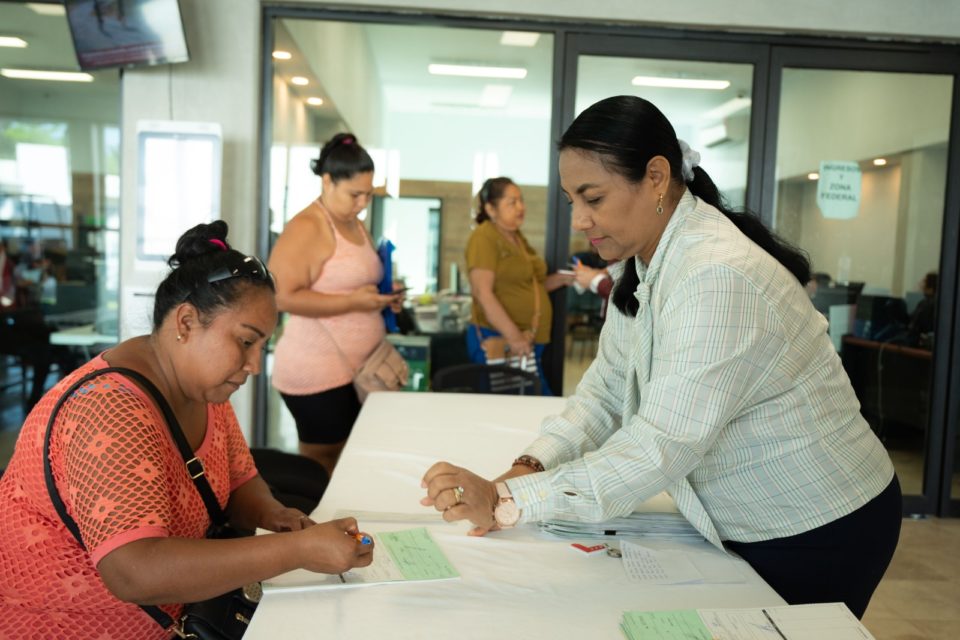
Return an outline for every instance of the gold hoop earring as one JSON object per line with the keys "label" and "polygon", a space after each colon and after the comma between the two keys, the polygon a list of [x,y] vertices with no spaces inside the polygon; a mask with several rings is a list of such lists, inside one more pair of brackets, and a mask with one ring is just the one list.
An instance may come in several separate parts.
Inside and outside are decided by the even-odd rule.
{"label": "gold hoop earring", "polygon": [[660,193],[658,199],[658,205],[657,203],[656,211],[657,215],[663,215],[664,210],[662,205],[663,199],[663,195],[664,194]]}

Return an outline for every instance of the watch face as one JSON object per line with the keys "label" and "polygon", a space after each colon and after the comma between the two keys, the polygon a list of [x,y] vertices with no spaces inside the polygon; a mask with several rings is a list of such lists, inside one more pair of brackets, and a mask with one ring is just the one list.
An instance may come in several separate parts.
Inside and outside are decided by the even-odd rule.
{"label": "watch face", "polygon": [[495,510],[494,515],[497,524],[502,527],[510,527],[515,525],[519,519],[520,515],[520,511],[515,502],[508,500],[498,504]]}

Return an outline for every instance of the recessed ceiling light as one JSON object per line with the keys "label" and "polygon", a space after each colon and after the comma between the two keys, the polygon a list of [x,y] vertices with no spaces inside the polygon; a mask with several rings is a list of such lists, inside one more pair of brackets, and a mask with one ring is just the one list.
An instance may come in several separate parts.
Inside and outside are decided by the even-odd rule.
{"label": "recessed ceiling light", "polygon": [[506,67],[475,65],[437,64],[428,64],[428,70],[430,74],[437,75],[472,77],[502,78],[507,79],[522,79],[526,77],[527,73],[527,69],[520,67]]}
{"label": "recessed ceiling light", "polygon": [[300,76],[296,76],[291,78],[291,83],[295,85],[301,86],[305,86],[309,84],[309,80],[305,77]]}
{"label": "recessed ceiling light", "polygon": [[290,52],[281,50],[275,50],[272,54],[272,58],[279,60],[289,60],[292,58],[292,54]]}
{"label": "recessed ceiling light", "polygon": [[531,47],[535,46],[540,37],[540,33],[531,32],[509,31],[504,31],[501,36],[500,40],[500,44],[506,46],[512,46]]}
{"label": "recessed ceiling light", "polygon": [[318,97],[308,97],[306,100],[307,104],[314,106],[320,106],[324,104],[323,99]]}
{"label": "recessed ceiling light", "polygon": [[26,3],[26,6],[31,10],[38,14],[48,16],[65,16],[65,9],[63,3],[56,4],[54,3]]}
{"label": "recessed ceiling light", "polygon": [[807,174],[807,178],[812,181],[817,180],[820,178],[819,173],[815,172],[812,172]]}
{"label": "recessed ceiling light", "polygon": [[0,36],[0,47],[19,48],[23,48],[27,47],[27,42],[21,38],[17,37],[9,36]]}
{"label": "recessed ceiling light", "polygon": [[632,79],[633,86],[642,86],[676,88],[720,90],[730,87],[730,82],[725,80],[714,80],[649,76],[637,76]]}
{"label": "recessed ceiling light", "polygon": [[13,79],[27,79],[57,81],[82,82],[92,82],[94,79],[90,73],[76,72],[53,71],[20,69],[13,69],[5,68],[0,70],[0,75]]}
{"label": "recessed ceiling light", "polygon": [[873,161],[873,165],[878,166],[884,166],[887,164],[887,160],[884,158],[875,158]]}

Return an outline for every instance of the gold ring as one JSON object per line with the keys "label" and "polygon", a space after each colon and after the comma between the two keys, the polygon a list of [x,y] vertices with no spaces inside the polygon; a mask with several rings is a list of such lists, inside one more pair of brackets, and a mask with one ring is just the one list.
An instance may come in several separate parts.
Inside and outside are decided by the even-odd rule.
{"label": "gold ring", "polygon": [[461,503],[464,490],[462,486],[453,487],[453,491],[455,500],[455,505]]}

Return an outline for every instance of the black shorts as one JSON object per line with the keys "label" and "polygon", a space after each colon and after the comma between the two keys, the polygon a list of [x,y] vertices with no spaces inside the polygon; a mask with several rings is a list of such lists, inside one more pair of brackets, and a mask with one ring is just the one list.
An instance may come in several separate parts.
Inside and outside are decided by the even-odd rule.
{"label": "black shorts", "polygon": [[294,417],[300,442],[311,444],[337,444],[346,440],[361,409],[361,405],[352,383],[310,395],[296,395],[280,394],[290,412]]}

